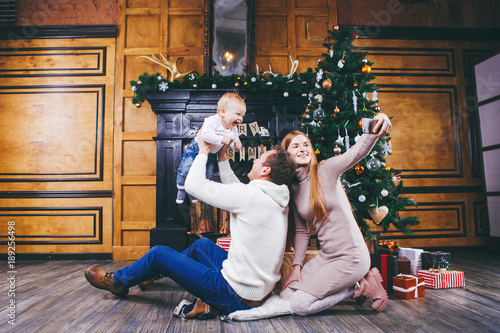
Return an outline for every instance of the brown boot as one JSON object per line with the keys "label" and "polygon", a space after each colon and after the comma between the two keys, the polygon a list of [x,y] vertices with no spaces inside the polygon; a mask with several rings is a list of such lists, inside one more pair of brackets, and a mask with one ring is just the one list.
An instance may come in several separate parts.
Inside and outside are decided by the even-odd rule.
{"label": "brown boot", "polygon": [[215,314],[209,305],[204,303],[201,299],[198,299],[194,302],[190,302],[186,300],[181,301],[179,305],[174,309],[173,315],[180,318],[184,319],[200,319],[202,320],[215,318]]}
{"label": "brown boot", "polygon": [[160,276],[158,276],[150,280],[143,282],[138,285],[141,290],[144,291],[146,290],[153,285],[156,280],[160,279]]}
{"label": "brown boot", "polygon": [[359,288],[356,288],[355,291],[354,299],[360,304],[366,300],[367,297],[373,300],[372,306],[373,310],[380,312],[386,307],[388,301],[388,297],[386,292],[382,285],[383,280],[377,268],[372,268],[359,282]]}
{"label": "brown boot", "polygon": [[119,297],[124,297],[128,294],[129,288],[122,288],[115,284],[113,280],[113,276],[114,272],[106,271],[96,267],[89,267],[85,272],[85,277],[90,284],[95,287],[101,289],[107,290]]}

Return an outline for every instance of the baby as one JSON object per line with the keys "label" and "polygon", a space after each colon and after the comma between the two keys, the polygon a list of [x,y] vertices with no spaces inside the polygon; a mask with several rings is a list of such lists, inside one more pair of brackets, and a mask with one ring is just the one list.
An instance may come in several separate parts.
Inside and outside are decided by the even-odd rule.
{"label": "baby", "polygon": [[[246,111],[246,105],[243,99],[237,93],[225,93],[219,100],[217,104],[217,114],[205,118],[201,131],[201,135],[204,141],[213,145],[208,158],[206,175],[207,179],[211,179],[216,162],[216,153],[226,144],[236,150],[243,148],[238,136],[238,130],[237,125],[241,123]],[[176,200],[176,204],[183,204],[185,197],[184,183],[190,168],[195,158],[199,151],[199,146],[195,137],[188,146],[183,155],[179,168],[176,182],[178,190]],[[194,204],[199,200],[189,195],[189,197]]]}

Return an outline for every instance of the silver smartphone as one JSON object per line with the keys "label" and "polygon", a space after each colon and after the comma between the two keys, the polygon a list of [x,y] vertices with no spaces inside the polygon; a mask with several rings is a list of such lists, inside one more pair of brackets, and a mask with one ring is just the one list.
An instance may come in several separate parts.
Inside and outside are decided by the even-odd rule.
{"label": "silver smartphone", "polygon": [[362,129],[363,133],[375,134],[373,131],[373,129],[377,121],[376,119],[362,118]]}

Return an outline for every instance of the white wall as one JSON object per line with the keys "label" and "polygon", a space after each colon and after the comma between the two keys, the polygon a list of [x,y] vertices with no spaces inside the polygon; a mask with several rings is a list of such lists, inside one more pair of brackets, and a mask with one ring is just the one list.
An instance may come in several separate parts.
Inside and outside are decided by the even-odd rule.
{"label": "white wall", "polygon": [[479,116],[480,120],[484,167],[484,173],[486,189],[490,228],[490,236],[495,237],[500,237],[500,54],[486,60],[475,66],[475,71],[478,101],[479,103]]}

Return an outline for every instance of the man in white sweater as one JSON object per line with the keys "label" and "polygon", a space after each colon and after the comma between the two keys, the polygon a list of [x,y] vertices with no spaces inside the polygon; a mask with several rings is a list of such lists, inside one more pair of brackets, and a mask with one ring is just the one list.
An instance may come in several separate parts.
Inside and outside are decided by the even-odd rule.
{"label": "man in white sweater", "polygon": [[97,288],[108,290],[114,294],[123,297],[128,293],[128,288],[153,278],[159,275],[171,278],[199,299],[193,302],[183,301],[174,311],[174,315],[187,319],[194,318],[203,319],[213,317],[212,307],[224,314],[261,305],[269,296],[275,284],[280,278],[280,270],[286,242],[289,191],[287,185],[290,181],[296,168],[295,162],[289,153],[277,146],[266,152],[256,159],[248,176],[250,184],[241,183],[232,171],[226,155],[227,145],[219,153],[219,168],[222,184],[206,179],[206,163],[211,146],[199,138],[200,151],[193,163],[185,183],[186,191],[206,203],[230,212],[230,227],[232,240],[228,253],[207,238],[201,238],[184,251],[180,253],[166,246],[155,246],[134,264],[114,272],[107,272],[96,267],[89,267],[84,274],[90,284]]}

